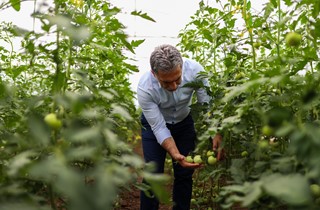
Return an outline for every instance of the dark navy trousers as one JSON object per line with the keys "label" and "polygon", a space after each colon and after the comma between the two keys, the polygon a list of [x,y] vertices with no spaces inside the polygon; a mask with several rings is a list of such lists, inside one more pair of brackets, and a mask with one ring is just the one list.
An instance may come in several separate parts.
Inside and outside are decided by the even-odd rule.
{"label": "dark navy trousers", "polygon": [[[174,176],[173,189],[173,210],[189,210],[192,191],[192,175],[194,171],[193,169],[189,169],[183,168],[180,164],[173,161]],[[154,162],[156,165],[156,169],[155,173],[164,173],[164,164],[167,152],[162,147],[157,141],[155,136],[143,114],[141,115],[142,131],[142,145],[144,158],[146,162]],[[185,119],[179,123],[173,124],[167,124],[168,129],[169,129],[179,151],[183,155],[187,156],[190,152],[194,150],[195,146],[196,135],[194,126],[194,122],[190,114]],[[150,198],[141,190],[140,203],[140,210],[158,210],[159,205],[159,201],[154,197]]]}

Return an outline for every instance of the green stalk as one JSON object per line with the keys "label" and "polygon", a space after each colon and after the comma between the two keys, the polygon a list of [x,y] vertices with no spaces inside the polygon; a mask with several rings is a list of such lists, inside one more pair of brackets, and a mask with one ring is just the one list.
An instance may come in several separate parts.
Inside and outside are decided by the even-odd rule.
{"label": "green stalk", "polygon": [[69,48],[68,61],[68,65],[66,71],[66,77],[64,85],[63,90],[66,90],[67,86],[67,82],[70,77],[71,68],[72,56],[72,43],[73,41],[70,37],[69,40]]}
{"label": "green stalk", "polygon": [[249,34],[249,37],[252,50],[252,67],[255,71],[256,69],[256,55],[253,39],[252,31],[252,27],[253,26],[249,25],[247,15],[247,9],[246,4],[247,6],[247,0],[244,0],[243,4],[242,15],[243,18],[245,22],[247,30]]}
{"label": "green stalk", "polygon": [[[34,10],[33,8],[33,13],[36,13],[36,6],[37,0],[34,0],[34,6],[33,4]],[[33,33],[35,30],[35,16],[33,16]]]}
{"label": "green stalk", "polygon": [[[277,52],[278,62],[280,66],[281,64],[280,47],[280,34],[281,36],[280,24],[279,24],[281,21],[281,0],[279,0],[277,1],[278,11],[278,19],[277,36]],[[280,83],[277,85],[279,90],[280,94],[282,94],[282,89]]]}
{"label": "green stalk", "polygon": [[11,47],[10,51],[9,62],[9,67],[11,70],[12,72],[12,57],[14,56],[12,56],[14,49],[13,44],[11,40],[9,35],[8,35],[7,31],[4,31],[6,35],[6,37],[3,37],[3,40],[8,43],[10,44],[10,49]]}
{"label": "green stalk", "polygon": [[[277,33],[277,53],[279,64],[281,63],[280,50],[280,34],[281,36],[280,31],[281,33],[280,28],[280,24],[278,24]],[[278,8],[278,23],[282,22],[281,21],[281,0],[278,0],[277,2],[278,6],[277,4]]]}
{"label": "green stalk", "polygon": [[48,187],[50,199],[51,208],[54,210],[57,210],[57,207],[55,202],[54,193],[51,185],[48,186]]}
{"label": "green stalk", "polygon": [[256,70],[256,53],[254,45],[252,32],[249,32],[250,37],[250,41],[252,49],[252,55],[253,69]]}
{"label": "green stalk", "polygon": [[[308,33],[311,35],[312,39],[310,42],[313,44],[315,49],[319,49],[317,47],[317,39],[312,36],[312,30],[316,30],[314,29],[312,29],[308,26],[310,25],[307,25]],[[313,74],[314,72],[313,62],[311,61],[309,62],[310,64],[311,73]],[[308,5],[307,9],[308,7],[308,11],[310,9]]]}
{"label": "green stalk", "polygon": [[216,46],[218,45],[215,45],[213,54],[214,56],[214,61],[213,66],[214,64],[213,68],[214,66],[214,73],[216,73],[216,59],[217,61],[216,54]]}

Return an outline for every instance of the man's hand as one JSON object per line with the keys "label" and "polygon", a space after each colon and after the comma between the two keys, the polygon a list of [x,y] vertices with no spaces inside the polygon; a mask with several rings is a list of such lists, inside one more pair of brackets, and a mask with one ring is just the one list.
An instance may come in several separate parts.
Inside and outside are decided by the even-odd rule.
{"label": "man's hand", "polygon": [[179,152],[173,139],[174,138],[168,138],[162,143],[162,147],[168,152],[173,159],[173,160],[178,162],[181,166],[185,168],[189,168],[193,169],[201,167],[201,164],[195,163],[190,163],[185,160],[185,156],[184,156]]}
{"label": "man's hand", "polygon": [[216,151],[217,153],[217,159],[218,161],[223,159],[225,157],[225,153],[223,148],[222,147],[222,136],[220,134],[216,134],[212,140],[213,147],[213,151]]}
{"label": "man's hand", "polygon": [[181,165],[181,166],[185,168],[196,169],[201,167],[202,165],[203,164],[195,163],[190,163],[188,162],[184,159],[177,162]]}

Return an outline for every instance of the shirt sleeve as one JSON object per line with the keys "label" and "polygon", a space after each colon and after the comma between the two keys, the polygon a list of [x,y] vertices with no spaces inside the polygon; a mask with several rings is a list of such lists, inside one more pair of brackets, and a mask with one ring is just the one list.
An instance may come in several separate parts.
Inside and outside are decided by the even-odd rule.
{"label": "shirt sleeve", "polygon": [[158,106],[154,101],[151,95],[145,91],[138,87],[137,94],[138,102],[146,119],[151,127],[152,130],[156,138],[158,143],[161,145],[165,139],[166,139],[172,136],[169,130],[166,126],[166,123],[163,116],[160,111]]}

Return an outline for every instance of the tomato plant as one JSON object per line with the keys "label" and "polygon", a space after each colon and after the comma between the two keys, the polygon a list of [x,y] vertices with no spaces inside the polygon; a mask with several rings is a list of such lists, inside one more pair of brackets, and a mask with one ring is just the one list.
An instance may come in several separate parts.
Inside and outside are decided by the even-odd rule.
{"label": "tomato plant", "polygon": [[[128,58],[123,53],[124,49],[132,52],[144,40],[134,40],[129,42],[124,30],[124,25],[115,17],[121,10],[105,1],[80,1],[56,0],[52,3],[36,2],[32,18],[41,24],[40,31],[19,28],[12,23],[1,23],[0,39],[10,47],[0,47],[1,58],[0,93],[0,207],[6,209],[112,209],[119,192],[131,184],[138,186],[138,176],[148,176],[148,171],[142,170],[144,165],[142,159],[132,151],[132,142],[139,137],[138,111],[134,104],[134,93],[130,88],[128,76],[131,72],[138,71],[137,67],[128,63]],[[13,0],[1,3],[0,12],[9,7],[19,11],[24,1]],[[16,40],[21,40],[21,51],[15,51],[12,44]],[[151,177],[147,181],[158,183],[164,179],[160,176],[155,180]],[[145,13],[134,12],[132,15],[148,18]]]}
{"label": "tomato plant", "polygon": [[310,185],[315,186],[319,184],[320,171],[317,152],[319,148],[319,81],[320,77],[319,48],[319,19],[320,3],[316,1],[271,0],[266,2],[261,11],[254,10],[249,0],[231,0],[226,2],[218,1],[220,7],[200,1],[199,9],[194,15],[191,21],[180,34],[181,41],[179,45],[184,54],[199,61],[207,71],[205,76],[209,78],[210,84],[208,91],[213,99],[207,108],[192,106],[193,114],[197,120],[196,128],[200,134],[196,152],[205,151],[211,147],[209,139],[218,132],[223,135],[223,142],[226,153],[226,159],[197,173],[195,177],[194,191],[199,193],[194,193],[194,208],[204,207],[229,208],[240,206],[252,209],[303,208],[309,209],[320,208],[317,199],[310,191]]}

